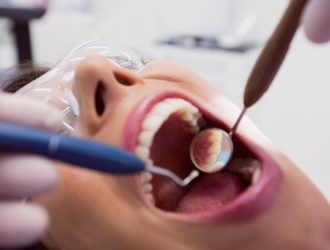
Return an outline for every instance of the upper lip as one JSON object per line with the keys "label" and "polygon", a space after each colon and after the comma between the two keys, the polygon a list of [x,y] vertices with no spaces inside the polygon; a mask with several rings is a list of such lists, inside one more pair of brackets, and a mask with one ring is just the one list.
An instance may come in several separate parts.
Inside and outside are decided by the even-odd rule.
{"label": "upper lip", "polygon": [[[236,138],[246,146],[261,163],[261,174],[258,182],[248,187],[245,191],[232,201],[224,205],[218,211],[207,212],[195,215],[194,216],[181,214],[171,214],[171,217],[175,216],[179,219],[184,220],[205,222],[209,223],[235,221],[250,218],[259,214],[267,209],[271,205],[275,198],[281,184],[282,174],[279,167],[274,159],[257,143],[245,133],[243,128],[243,133],[236,134]],[[122,146],[128,151],[133,152],[137,141],[137,136],[140,131],[142,122],[145,116],[152,108],[155,104],[167,98],[180,98],[188,101],[201,110],[201,112],[214,122],[227,130],[229,127],[225,120],[221,120],[216,115],[212,114],[208,111],[207,105],[200,103],[189,96],[180,92],[172,91],[165,91],[143,99],[133,110],[126,123],[122,137]],[[170,213],[154,208],[156,212],[167,217]]]}

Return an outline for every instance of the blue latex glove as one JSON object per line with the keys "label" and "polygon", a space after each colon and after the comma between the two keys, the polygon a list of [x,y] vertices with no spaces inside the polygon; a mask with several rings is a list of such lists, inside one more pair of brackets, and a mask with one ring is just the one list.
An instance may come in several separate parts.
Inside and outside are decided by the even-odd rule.
{"label": "blue latex glove", "polygon": [[[48,223],[48,217],[45,209],[35,204],[22,202],[22,198],[27,197],[33,197],[39,194],[49,191],[56,183],[58,178],[58,174],[52,163],[48,160],[34,156],[15,153],[5,153],[0,151],[0,248],[7,247],[18,247],[30,244],[39,239],[46,230]],[[50,130],[56,129],[60,124],[61,119],[58,111],[37,101],[20,97],[14,96],[0,92],[0,121],[7,121],[19,124]]]}
{"label": "blue latex glove", "polygon": [[325,42],[330,40],[330,0],[310,0],[304,15],[304,25],[306,34],[308,38],[314,42],[319,43]]}

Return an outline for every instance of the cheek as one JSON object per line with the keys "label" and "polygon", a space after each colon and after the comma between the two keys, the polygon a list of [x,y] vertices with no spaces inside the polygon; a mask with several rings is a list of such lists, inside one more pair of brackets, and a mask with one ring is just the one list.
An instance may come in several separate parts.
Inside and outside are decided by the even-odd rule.
{"label": "cheek", "polygon": [[296,213],[314,213],[322,208],[326,208],[330,216],[329,204],[328,203],[320,192],[307,176],[297,167],[293,163],[286,159],[284,159],[281,164],[284,178],[284,183],[282,189],[281,196],[284,198],[283,203],[287,204],[288,206],[301,207],[301,209],[297,209]]}
{"label": "cheek", "polygon": [[72,216],[92,216],[93,210],[102,208],[105,204],[107,199],[110,199],[115,202],[119,198],[115,196],[113,191],[115,188],[112,184],[111,177],[104,177],[104,176],[92,171],[70,166],[70,167],[63,165],[58,165],[60,173],[60,181],[53,191],[38,199],[50,212],[52,214],[57,217],[69,218]]}
{"label": "cheek", "polygon": [[[132,178],[107,176],[94,172],[61,165],[59,166],[61,177],[59,185],[52,192],[37,200],[39,202],[46,207],[50,215],[51,223],[49,230],[50,234],[45,237],[50,237],[55,236],[57,241],[65,244],[69,242],[79,245],[81,242],[81,237],[85,238],[87,234],[92,239],[102,241],[104,237],[115,245],[118,240],[118,245],[129,242],[136,242],[134,230],[143,226],[137,219],[141,210],[137,201],[135,194],[131,189]],[[117,249],[128,249],[118,247]]]}
{"label": "cheek", "polygon": [[133,177],[124,177],[101,174],[97,172],[76,167],[59,164],[58,167],[60,171],[60,181],[53,191],[38,200],[40,202],[44,204],[48,209],[57,214],[67,217],[74,215],[75,216],[83,216],[80,218],[91,218],[94,216],[98,216],[101,214],[106,214],[109,216],[116,216],[127,213],[127,215],[133,211],[127,211],[140,204],[142,202],[139,200],[135,185],[135,181]]}
{"label": "cheek", "polygon": [[284,157],[281,157],[280,161],[283,172],[283,183],[280,194],[273,207],[263,224],[272,228],[272,232],[268,232],[276,237],[285,239],[292,242],[299,242],[299,245],[304,246],[310,246],[305,249],[323,249],[330,234],[330,209],[328,203],[319,191],[309,179],[291,162]]}

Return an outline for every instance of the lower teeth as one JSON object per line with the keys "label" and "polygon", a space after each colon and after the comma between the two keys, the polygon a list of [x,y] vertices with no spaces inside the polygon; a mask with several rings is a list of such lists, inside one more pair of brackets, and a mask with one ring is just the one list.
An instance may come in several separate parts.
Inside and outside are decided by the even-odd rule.
{"label": "lower teeth", "polygon": [[234,159],[230,166],[228,167],[228,171],[237,175],[243,179],[245,181],[249,183],[256,183],[258,180],[260,176],[260,162],[257,160],[253,158],[236,158],[238,159]]}

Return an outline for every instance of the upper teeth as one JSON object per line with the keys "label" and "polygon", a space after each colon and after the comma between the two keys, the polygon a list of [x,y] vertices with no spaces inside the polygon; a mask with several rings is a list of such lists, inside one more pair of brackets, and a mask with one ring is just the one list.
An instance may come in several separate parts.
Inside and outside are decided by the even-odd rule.
{"label": "upper teeth", "polygon": [[[190,103],[182,99],[176,98],[170,98],[158,103],[157,103],[147,115],[144,120],[142,124],[142,128],[138,136],[138,142],[135,148],[135,154],[139,157],[148,165],[153,165],[153,161],[150,157],[150,149],[155,135],[162,125],[172,114],[176,113],[180,116],[182,120],[186,122],[189,127],[189,131],[194,134],[198,133],[201,123],[202,125],[201,118],[202,116],[198,109]],[[145,194],[145,198],[154,204],[154,198],[152,194],[153,187],[151,183],[152,174],[144,171],[141,175],[141,182],[142,190]]]}
{"label": "upper teeth", "polygon": [[169,117],[171,115],[175,113],[179,114],[183,121],[185,121],[189,125],[191,133],[197,133],[199,130],[199,121],[201,118],[201,114],[197,108],[190,103],[182,99],[176,98],[170,98],[158,103],[157,103],[147,115],[142,124],[142,129],[138,136],[138,143],[135,149],[135,154],[148,164],[154,164],[150,158],[150,147],[155,135],[162,125]]}

